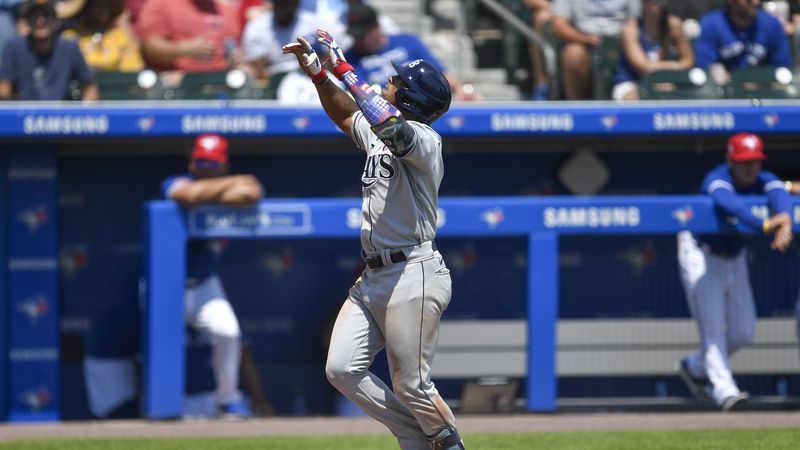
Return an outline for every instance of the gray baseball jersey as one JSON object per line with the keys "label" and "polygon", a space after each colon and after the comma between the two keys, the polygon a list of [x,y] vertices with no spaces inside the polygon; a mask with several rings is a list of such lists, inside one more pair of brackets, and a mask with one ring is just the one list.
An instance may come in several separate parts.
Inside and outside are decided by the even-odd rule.
{"label": "gray baseball jersey", "polygon": [[368,122],[361,112],[356,112],[353,121],[353,138],[357,146],[367,152],[367,158],[361,180],[363,192],[361,238],[362,248],[367,251],[402,248],[417,245],[434,239],[436,232],[436,218],[438,203],[438,191],[444,172],[441,151],[442,139],[430,126],[417,122],[408,122],[416,131],[416,142],[411,152],[402,158],[396,158],[372,131]]}
{"label": "gray baseball jersey", "polygon": [[[353,115],[352,135],[356,145],[366,151],[367,158],[362,176],[363,192],[361,239],[363,251],[370,256],[402,250],[407,260],[373,269],[366,268],[352,288],[338,315],[331,337],[326,370],[329,381],[341,392],[371,416],[383,423],[396,437],[402,450],[430,450],[430,439],[447,430],[455,430],[455,417],[429,377],[437,347],[440,320],[451,299],[451,277],[443,259],[431,241],[435,236],[439,186],[443,176],[440,136],[426,124],[410,121],[406,123],[414,129],[416,137],[409,153],[398,159],[375,134],[361,112]],[[376,354],[385,347],[391,375],[392,389],[368,370]]]}

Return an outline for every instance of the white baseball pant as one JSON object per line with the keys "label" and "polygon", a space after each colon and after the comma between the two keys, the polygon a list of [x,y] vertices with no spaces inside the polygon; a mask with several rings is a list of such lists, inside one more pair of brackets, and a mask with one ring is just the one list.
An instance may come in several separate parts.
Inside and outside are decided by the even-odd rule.
{"label": "white baseball pant", "polygon": [[756,321],[755,307],[746,259],[748,251],[742,250],[737,256],[730,258],[715,255],[698,243],[691,232],[685,231],[678,234],[678,257],[681,277],[690,310],[697,324],[701,340],[701,350],[688,355],[689,369],[693,375],[708,378],[713,388],[711,394],[719,406],[729,397],[740,392],[731,372],[728,360],[734,352],[753,341]]}
{"label": "white baseball pant", "polygon": [[196,286],[185,288],[185,319],[188,324],[199,331],[208,334],[212,345],[212,365],[216,386],[216,401],[218,405],[242,402],[242,395],[238,388],[238,383],[241,354],[241,334],[238,321],[224,291],[221,281],[216,274],[208,277]]}

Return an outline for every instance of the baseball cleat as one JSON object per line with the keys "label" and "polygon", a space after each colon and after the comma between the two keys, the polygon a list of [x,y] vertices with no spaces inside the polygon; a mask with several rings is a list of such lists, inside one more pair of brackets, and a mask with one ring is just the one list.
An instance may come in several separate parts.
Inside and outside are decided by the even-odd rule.
{"label": "baseball cleat", "polygon": [[457,431],[451,428],[445,428],[431,439],[431,446],[433,450],[465,450],[465,447],[461,438]]}
{"label": "baseball cleat", "polygon": [[679,363],[678,372],[680,377],[684,382],[694,397],[701,400],[711,400],[711,396],[709,394],[711,384],[707,378],[694,376],[689,369],[687,358],[683,358]]}
{"label": "baseball cleat", "polygon": [[750,395],[746,392],[739,392],[738,394],[732,395],[726,398],[722,403],[720,407],[723,412],[737,411],[742,409]]}
{"label": "baseball cleat", "polygon": [[218,417],[227,420],[235,420],[248,418],[252,416],[250,409],[242,401],[218,406],[217,413]]}

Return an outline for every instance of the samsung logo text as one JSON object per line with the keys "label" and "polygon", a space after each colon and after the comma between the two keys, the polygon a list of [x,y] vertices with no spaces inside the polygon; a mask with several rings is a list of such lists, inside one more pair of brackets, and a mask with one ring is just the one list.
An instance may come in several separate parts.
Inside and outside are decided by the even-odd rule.
{"label": "samsung logo text", "polygon": [[599,228],[624,227],[637,227],[640,223],[640,210],[636,207],[549,207],[544,209],[543,218],[545,228],[574,228],[578,227]]}
{"label": "samsung logo text", "polygon": [[23,119],[24,133],[27,135],[102,135],[107,133],[109,128],[109,121],[106,115],[92,116],[52,115],[28,115]]}
{"label": "samsung logo text", "polygon": [[655,113],[653,116],[653,128],[658,131],[679,130],[732,130],[735,126],[735,118],[733,113]]}
{"label": "samsung logo text", "polygon": [[574,120],[572,114],[498,114],[491,115],[491,127],[492,131],[571,131],[574,126]]}

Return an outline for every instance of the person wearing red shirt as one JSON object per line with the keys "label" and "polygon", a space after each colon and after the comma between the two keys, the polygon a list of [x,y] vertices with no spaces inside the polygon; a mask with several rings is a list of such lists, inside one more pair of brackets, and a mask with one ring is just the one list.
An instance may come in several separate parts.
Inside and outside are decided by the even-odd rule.
{"label": "person wearing red shirt", "polygon": [[187,72],[212,71],[226,70],[244,62],[238,46],[238,39],[241,33],[238,10],[234,4],[224,0],[148,0],[140,12],[136,30],[142,42],[142,53],[149,65],[164,70],[179,70]]}

